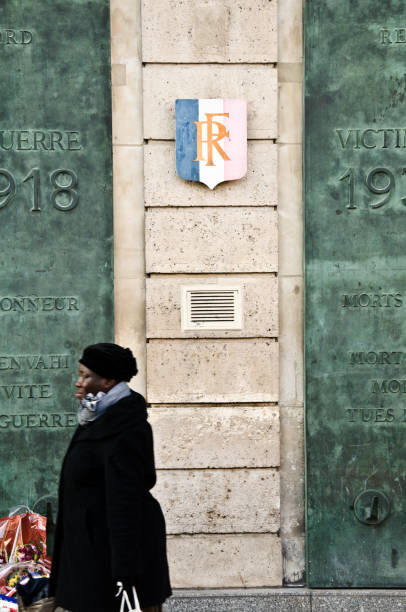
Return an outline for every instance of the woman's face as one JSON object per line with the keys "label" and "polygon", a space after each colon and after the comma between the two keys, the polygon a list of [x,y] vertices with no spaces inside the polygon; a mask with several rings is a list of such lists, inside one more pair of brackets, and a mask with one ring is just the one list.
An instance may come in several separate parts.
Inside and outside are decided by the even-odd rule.
{"label": "woman's face", "polygon": [[89,393],[95,395],[100,391],[106,393],[114,386],[115,382],[114,380],[104,378],[94,372],[82,364],[79,364],[78,378],[75,384],[76,390],[75,397],[81,400]]}

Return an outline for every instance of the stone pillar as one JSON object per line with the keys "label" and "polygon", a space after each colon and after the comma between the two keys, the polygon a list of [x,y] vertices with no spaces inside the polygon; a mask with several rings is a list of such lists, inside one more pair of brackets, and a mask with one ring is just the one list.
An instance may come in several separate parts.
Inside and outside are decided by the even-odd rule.
{"label": "stone pillar", "polygon": [[281,422],[281,534],[283,550],[284,584],[304,584],[305,576],[304,502],[304,394],[303,371],[303,221],[302,198],[302,92],[303,70],[302,33],[302,0],[286,0],[279,5],[279,60],[278,64],[279,86],[279,173],[278,177],[279,195],[279,247],[280,267],[279,271],[280,327],[280,400]]}
{"label": "stone pillar", "polygon": [[[145,194],[146,216],[147,395],[154,430],[157,465],[161,472],[155,492],[163,507],[170,536],[168,544],[172,580],[175,587],[198,588],[281,586],[282,580],[279,503],[278,310],[277,299],[277,68],[277,4],[275,0],[210,0],[142,0],[142,20]],[[177,178],[175,167],[175,99],[180,98],[226,98],[246,98],[248,102],[248,173],[246,179],[217,186],[215,190]],[[244,297],[244,325],[242,330],[185,332],[181,327],[181,286],[195,284],[241,285]]]}
{"label": "stone pillar", "polygon": [[111,28],[113,127],[114,214],[115,302],[115,334],[116,342],[132,349],[137,358],[139,373],[132,383],[132,387],[144,395],[146,391],[145,300],[144,213],[143,188],[143,135],[142,110],[141,20],[140,0],[111,0]]}

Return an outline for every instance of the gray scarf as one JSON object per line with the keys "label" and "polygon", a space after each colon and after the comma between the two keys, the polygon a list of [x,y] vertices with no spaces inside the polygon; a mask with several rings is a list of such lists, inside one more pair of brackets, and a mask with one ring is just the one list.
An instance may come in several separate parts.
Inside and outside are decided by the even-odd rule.
{"label": "gray scarf", "polygon": [[131,391],[126,382],[120,382],[110,389],[107,394],[103,392],[98,392],[96,396],[90,393],[80,402],[77,415],[79,424],[84,425],[97,419],[105,412],[108,407],[116,403],[123,398],[130,395]]}

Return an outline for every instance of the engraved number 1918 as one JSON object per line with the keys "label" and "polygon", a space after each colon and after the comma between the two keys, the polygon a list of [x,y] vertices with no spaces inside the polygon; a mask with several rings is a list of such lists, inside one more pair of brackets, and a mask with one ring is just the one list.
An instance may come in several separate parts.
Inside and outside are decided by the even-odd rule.
{"label": "engraved number 1918", "polygon": [[[53,188],[50,199],[52,204],[57,210],[64,211],[68,211],[72,210],[77,206],[79,199],[79,195],[76,189],[78,185],[78,180],[77,176],[73,170],[65,169],[57,169],[50,174],[50,182]],[[13,200],[16,195],[17,189],[17,183],[15,178],[8,170],[0,168],[0,182],[3,177],[6,179],[6,185],[0,188],[0,209],[5,207]],[[39,168],[33,168],[22,181],[22,183],[27,183],[31,181],[33,186],[32,193],[32,199],[33,205],[31,209],[32,212],[41,212],[41,177]]]}

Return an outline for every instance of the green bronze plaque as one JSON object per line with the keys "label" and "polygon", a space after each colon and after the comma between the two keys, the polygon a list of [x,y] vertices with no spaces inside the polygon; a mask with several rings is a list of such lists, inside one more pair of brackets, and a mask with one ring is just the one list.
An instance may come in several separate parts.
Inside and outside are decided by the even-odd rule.
{"label": "green bronze plaque", "polygon": [[404,0],[306,0],[305,160],[306,324],[307,502],[307,568],[309,584],[314,587],[406,587],[406,575],[406,299],[406,5]]}
{"label": "green bronze plaque", "polygon": [[0,8],[0,78],[2,91],[0,109],[0,223],[1,241],[0,264],[0,466],[0,511],[2,516],[20,503],[43,512],[47,501],[56,495],[61,461],[76,424],[77,401],[73,397],[78,357],[83,346],[96,341],[111,341],[113,336],[112,219],[112,171],[109,0],[2,0]]}

